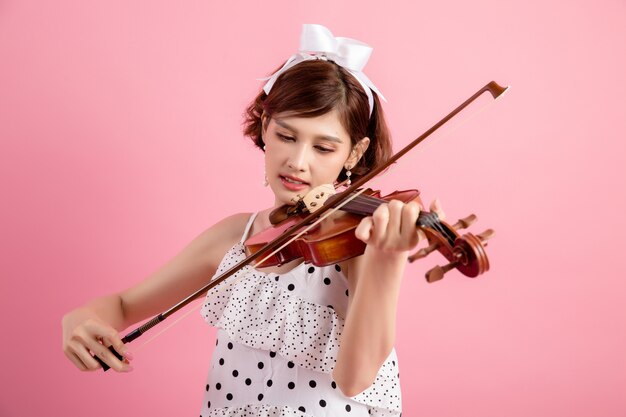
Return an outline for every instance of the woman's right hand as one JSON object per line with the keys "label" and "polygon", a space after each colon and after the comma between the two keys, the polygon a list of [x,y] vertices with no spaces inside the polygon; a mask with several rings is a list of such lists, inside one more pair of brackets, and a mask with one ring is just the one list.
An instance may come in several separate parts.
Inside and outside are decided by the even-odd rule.
{"label": "woman's right hand", "polygon": [[[67,313],[62,319],[63,339],[63,351],[70,361],[81,371],[99,370],[102,366],[91,356],[94,354],[113,369],[119,372],[126,372],[132,370],[127,361],[133,359],[122,342],[117,329],[122,329],[163,312],[206,284],[207,277],[213,276],[224,255],[240,237],[250,216],[250,213],[239,213],[226,218],[201,233],[178,254],[166,264],[143,281],[123,291],[96,298],[78,308]],[[109,345],[125,358],[121,361],[108,350]]]}
{"label": "woman's right hand", "polygon": [[[132,356],[127,350],[116,329],[104,322],[92,311],[87,308],[78,308],[66,314],[62,319],[63,337],[63,350],[67,358],[81,371],[93,371],[103,367],[92,356],[96,355],[111,368],[118,372],[130,372],[133,368],[128,364]],[[118,360],[107,347],[111,346],[124,357],[123,361]]]}

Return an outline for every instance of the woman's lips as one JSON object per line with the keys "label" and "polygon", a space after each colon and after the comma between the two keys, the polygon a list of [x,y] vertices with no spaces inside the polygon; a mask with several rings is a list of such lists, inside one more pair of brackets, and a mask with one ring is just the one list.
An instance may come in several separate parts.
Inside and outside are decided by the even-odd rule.
{"label": "woman's lips", "polygon": [[[292,191],[299,191],[309,186],[308,185],[308,184],[303,182],[302,184],[295,183],[291,182],[288,181],[285,176],[280,175],[279,177],[284,187]],[[292,180],[294,178],[288,177]]]}

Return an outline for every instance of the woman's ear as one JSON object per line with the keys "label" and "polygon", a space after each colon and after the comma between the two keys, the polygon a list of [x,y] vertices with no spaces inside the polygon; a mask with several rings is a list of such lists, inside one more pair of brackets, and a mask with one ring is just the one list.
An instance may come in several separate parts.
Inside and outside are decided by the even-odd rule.
{"label": "woman's ear", "polygon": [[262,130],[262,134],[265,134],[266,131],[270,121],[270,117],[266,114],[268,113],[263,112],[263,113],[261,116]]}
{"label": "woman's ear", "polygon": [[352,168],[357,165],[369,146],[371,140],[367,137],[364,137],[356,143],[352,150],[348,159],[346,162],[346,166]]}
{"label": "woman's ear", "polygon": [[264,111],[261,116],[261,125],[260,140],[261,144],[259,146],[264,152],[265,150],[265,144],[266,144],[265,140],[267,129],[269,125],[271,119]]}

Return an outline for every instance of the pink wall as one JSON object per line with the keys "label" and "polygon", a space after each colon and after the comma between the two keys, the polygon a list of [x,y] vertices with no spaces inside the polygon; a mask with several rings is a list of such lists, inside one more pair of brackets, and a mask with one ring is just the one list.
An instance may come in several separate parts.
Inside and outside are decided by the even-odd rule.
{"label": "pink wall", "polygon": [[[626,219],[625,187],[626,5],[623,1],[428,2],[326,1],[232,2],[42,2],[5,0],[0,5],[0,181],[2,371],[0,375],[0,415],[100,416],[121,415],[197,415],[215,334],[196,313],[144,348],[142,339],[133,344],[135,371],[130,374],[79,373],[61,352],[61,314],[92,297],[120,290],[151,274],[201,231],[229,213],[254,210],[273,202],[269,190],[262,188],[262,158],[240,134],[242,108],[260,88],[258,80],[295,51],[302,23],[323,23],[337,35],[361,39],[376,48],[365,71],[388,99],[386,109],[398,150],[491,79],[513,86],[508,94],[447,136],[433,136],[422,149],[407,156],[377,184],[385,191],[418,187],[427,201],[439,196],[450,220],[476,212],[475,233],[492,226],[498,233],[488,248],[493,270],[475,281],[453,274],[439,283],[427,285],[421,276],[439,257],[409,266],[401,300],[397,343],[406,416],[471,417],[625,416],[626,404],[626,321],[622,253]],[[466,120],[481,103],[461,116]]]}

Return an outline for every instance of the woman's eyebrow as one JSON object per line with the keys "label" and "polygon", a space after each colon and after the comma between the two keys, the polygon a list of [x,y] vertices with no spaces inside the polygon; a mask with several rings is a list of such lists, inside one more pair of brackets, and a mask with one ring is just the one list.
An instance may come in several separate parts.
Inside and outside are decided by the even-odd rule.
{"label": "woman's eyebrow", "polygon": [[[321,139],[323,139],[342,144],[344,142],[340,139],[336,137],[328,135],[317,135],[314,137]],[[297,129],[296,129],[280,119],[274,119],[277,124],[291,131],[296,134],[298,133]]]}

